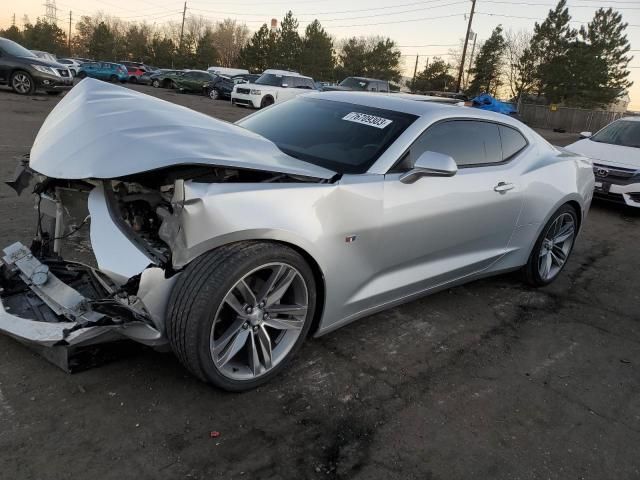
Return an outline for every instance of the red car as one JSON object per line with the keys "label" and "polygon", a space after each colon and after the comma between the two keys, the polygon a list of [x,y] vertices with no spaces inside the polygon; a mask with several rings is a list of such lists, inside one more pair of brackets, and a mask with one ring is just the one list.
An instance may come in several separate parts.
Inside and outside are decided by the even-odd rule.
{"label": "red car", "polygon": [[132,83],[138,83],[138,77],[139,77],[145,73],[146,73],[146,69],[134,66],[127,66],[127,70],[129,75],[128,81]]}

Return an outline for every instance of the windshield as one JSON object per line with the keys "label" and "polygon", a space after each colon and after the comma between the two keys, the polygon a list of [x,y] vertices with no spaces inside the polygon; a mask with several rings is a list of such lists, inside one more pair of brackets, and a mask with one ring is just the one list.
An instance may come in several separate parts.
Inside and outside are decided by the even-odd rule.
{"label": "windshield", "polygon": [[594,135],[591,139],[596,142],[605,143],[630,147],[640,148],[640,121],[632,121],[618,120],[605,127]]}
{"label": "windshield", "polygon": [[355,78],[349,77],[340,82],[339,86],[346,87],[351,89],[362,90],[366,90],[368,82],[361,79],[357,79]]}
{"label": "windshield", "polygon": [[255,84],[271,86],[281,86],[284,78],[282,75],[268,74],[262,74],[255,82]]}
{"label": "windshield", "polygon": [[341,173],[365,173],[370,167],[398,137],[417,117],[413,115],[355,104],[311,98],[296,97],[296,98],[261,111],[238,122],[240,126],[259,134],[275,143],[279,149],[291,156]]}
{"label": "windshield", "polygon": [[33,58],[37,58],[35,54],[23,47],[17,43],[7,39],[0,39],[0,47],[3,51],[9,55],[13,56]]}

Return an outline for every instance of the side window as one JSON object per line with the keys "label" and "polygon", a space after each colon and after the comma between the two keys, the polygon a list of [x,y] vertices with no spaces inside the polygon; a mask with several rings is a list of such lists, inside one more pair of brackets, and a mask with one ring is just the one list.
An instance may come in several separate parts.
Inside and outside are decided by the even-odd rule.
{"label": "side window", "polygon": [[503,160],[508,160],[517,154],[527,146],[527,142],[523,135],[515,129],[500,125],[499,130],[501,139],[503,156]]}
{"label": "side window", "polygon": [[437,124],[429,128],[412,146],[410,150],[410,161],[412,165],[421,153],[425,151],[433,151],[451,156],[456,162],[459,167],[470,166],[479,166],[501,162],[503,159],[498,125],[487,122],[460,120],[454,120]]}

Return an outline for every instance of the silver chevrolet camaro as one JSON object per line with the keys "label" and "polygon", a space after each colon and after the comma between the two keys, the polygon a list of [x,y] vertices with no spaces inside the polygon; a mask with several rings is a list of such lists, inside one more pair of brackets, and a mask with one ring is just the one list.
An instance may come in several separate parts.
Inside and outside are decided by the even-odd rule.
{"label": "silver chevrolet camaro", "polygon": [[524,279],[535,287],[551,283],[565,266],[590,205],[595,181],[588,158],[553,147],[528,127],[510,117],[480,110],[378,94],[338,92],[311,93],[251,115],[233,125],[125,88],[85,79],[60,102],[44,122],[31,151],[9,183],[18,191],[33,183],[38,215],[35,238],[29,247],[18,242],[5,247],[0,264],[0,330],[33,347],[64,369],[73,370],[86,350],[113,340],[132,339],[160,350],[170,348],[192,374],[225,390],[240,391],[259,386],[282,370],[309,333],[319,336],[357,319],[445,288],[504,271],[522,270]]}

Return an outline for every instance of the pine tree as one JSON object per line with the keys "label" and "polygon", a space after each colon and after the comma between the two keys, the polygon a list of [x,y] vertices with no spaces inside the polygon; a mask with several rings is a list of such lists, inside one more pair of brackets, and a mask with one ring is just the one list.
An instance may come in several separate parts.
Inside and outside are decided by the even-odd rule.
{"label": "pine tree", "polygon": [[334,69],[335,63],[333,43],[332,39],[322,27],[318,20],[315,20],[306,27],[304,39],[302,41],[302,49],[300,57],[300,72],[317,80],[332,80],[334,76]]}
{"label": "pine tree", "polygon": [[255,32],[248,44],[241,49],[238,60],[239,65],[251,71],[260,73],[269,68],[273,68],[276,60],[275,47],[278,37],[277,32],[271,32],[267,25],[263,24],[258,31]]}
{"label": "pine tree", "polygon": [[631,48],[624,31],[629,24],[622,22],[622,15],[610,8],[606,10],[601,8],[595,12],[593,20],[586,27],[581,27],[580,32],[581,38],[590,45],[590,54],[593,59],[602,62],[601,68],[606,70],[606,78],[600,85],[600,94],[598,100],[599,104],[607,104],[613,101],[627,90],[633,84],[628,78],[629,74],[628,65],[632,58],[629,54]]}
{"label": "pine tree", "polygon": [[336,75],[339,80],[351,76],[364,76],[387,80],[397,81],[400,77],[400,62],[401,54],[396,45],[391,39],[378,37],[362,38],[352,37],[345,41],[338,56],[338,65],[336,69]]}
{"label": "pine tree", "polygon": [[298,29],[299,25],[297,20],[293,16],[292,12],[288,11],[281,23],[278,36],[275,47],[276,59],[275,68],[279,68],[296,71],[300,69],[300,58],[302,41],[298,33]]}
{"label": "pine tree", "polygon": [[498,25],[493,31],[490,37],[483,44],[475,60],[474,66],[471,70],[473,78],[467,90],[467,93],[474,96],[485,92],[495,94],[497,90],[502,84],[501,78],[502,72],[502,61],[506,45],[503,34],[502,26]]}
{"label": "pine tree", "polygon": [[88,45],[88,54],[93,58],[102,60],[107,59],[112,59],[114,47],[114,35],[109,27],[104,22],[100,22],[95,28],[91,34]]}
{"label": "pine tree", "polygon": [[215,40],[215,36],[213,31],[211,28],[207,27],[198,41],[194,57],[194,64],[195,68],[204,69],[218,64],[219,55],[214,44]]}

